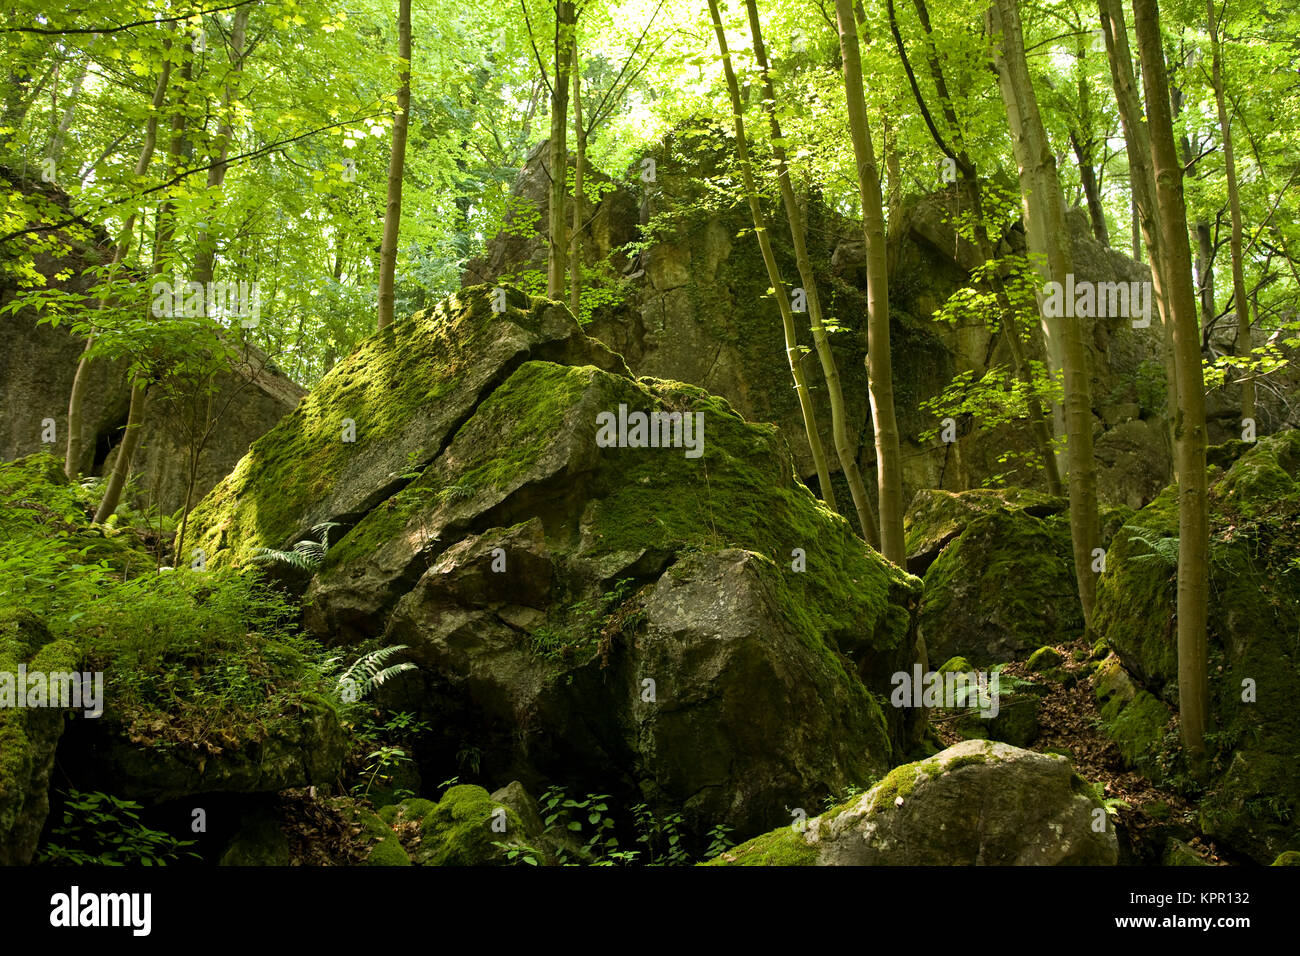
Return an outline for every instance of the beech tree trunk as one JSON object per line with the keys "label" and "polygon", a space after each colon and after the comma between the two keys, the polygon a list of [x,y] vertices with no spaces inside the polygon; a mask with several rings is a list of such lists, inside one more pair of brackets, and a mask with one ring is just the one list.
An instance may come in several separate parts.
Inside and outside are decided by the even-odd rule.
{"label": "beech tree trunk", "polygon": [[[96,338],[92,333],[88,338],[75,372],[69,398],[67,417],[67,440],[65,448],[65,473],[70,480],[75,480],[80,473],[83,454],[82,429],[82,417],[91,351]],[[146,123],[144,140],[135,169],[135,176],[137,180],[146,174],[156,147],[159,114],[165,101],[172,65],[169,58],[165,58],[153,93],[149,118]],[[132,242],[136,218],[134,211],[128,217],[112,252],[111,267],[116,267],[124,261]],[[102,297],[97,304],[97,310],[103,311],[107,304]],[[170,50],[170,39],[164,43],[165,50]],[[115,268],[110,268],[110,275],[116,272]]]}
{"label": "beech tree trunk", "polygon": [[788,295],[771,246],[770,237],[754,179],[745,130],[742,101],[716,0],[707,0],[722,58],[724,73],[732,106],[737,156],[744,188],[761,253],[781,315],[788,362],[798,398],[823,501],[832,509],[837,508],[827,460],[817,427],[814,408],[802,367],[802,358]]}
{"label": "beech tree trunk", "polygon": [[[996,0],[987,17],[988,33],[997,39],[994,60],[1015,148],[1030,251],[1045,254],[1046,268],[1040,273],[1044,279],[1065,284],[1073,269],[1069,235],[1065,222],[1065,207],[1055,161],[1041,119],[1024,51],[1023,36],[1016,0]],[[1097,575],[1092,567],[1100,536],[1092,436],[1093,426],[1089,375],[1080,319],[1067,315],[1052,318],[1045,309],[1041,310],[1049,339],[1049,360],[1060,363],[1064,378],[1070,520],[1076,576],[1085,625],[1091,627]]]}
{"label": "beech tree trunk", "polygon": [[888,295],[888,252],[886,244],[883,205],[875,156],[868,127],[855,12],[851,0],[837,0],[836,9],[850,134],[856,161],[856,172],[866,246],[868,313],[868,380],[877,454],[881,552],[900,566],[906,562],[903,538],[903,495],[898,433],[893,398]]}
{"label": "beech tree trunk", "polygon": [[399,236],[403,178],[409,118],[411,41],[410,0],[399,0],[399,56],[404,62],[400,78],[398,97],[398,111],[395,117],[388,175],[387,200],[380,256],[380,272],[378,282],[378,316],[377,327],[381,330],[390,325],[394,319],[395,281],[395,269]]}
{"label": "beech tree trunk", "polygon": [[582,221],[586,151],[586,137],[583,121],[581,93],[581,72],[577,42],[573,46],[573,63],[572,70],[576,158],[575,162],[574,201],[572,220],[572,234],[570,238],[569,292],[570,311],[576,319],[579,314],[581,297]]}
{"label": "beech tree trunk", "polygon": [[[943,69],[932,41],[932,32],[926,0],[912,0],[926,35],[926,58],[940,101],[941,110],[953,140],[951,147],[939,131],[919,87],[898,26],[893,1],[887,3],[891,30],[917,105],[938,147],[956,164],[960,177],[960,189],[974,220],[974,236],[983,262],[991,263],[996,255],[988,230],[977,169],[966,148],[964,133],[951,98]],[[1033,379],[1020,338],[1018,312],[998,271],[988,270],[989,282],[1001,309],[1000,333],[1008,349],[1016,375],[1025,386],[1033,386]],[[1026,402],[1031,436],[1042,462],[1049,494],[1061,495],[1062,487],[1048,419],[1037,396],[1031,391]]]}
{"label": "beech tree trunk", "polygon": [[[1208,30],[1210,34],[1212,55],[1212,78],[1223,145],[1231,221],[1230,247],[1234,306],[1237,320],[1237,341],[1235,350],[1238,356],[1248,355],[1251,350],[1251,326],[1244,279],[1242,215],[1230,117],[1227,110],[1221,46],[1213,0],[1206,0]],[[1241,415],[1243,419],[1254,419],[1255,392],[1253,379],[1247,371],[1242,373]]]}
{"label": "beech tree trunk", "polygon": [[1175,420],[1178,407],[1178,384],[1175,366],[1172,326],[1164,284],[1165,269],[1161,258],[1163,245],[1156,209],[1156,187],[1151,162],[1150,137],[1135,79],[1122,0],[1098,0],[1099,15],[1129,162],[1131,194],[1135,212],[1135,258],[1141,262],[1136,233],[1140,233],[1148,251],[1152,277],[1152,290],[1160,326],[1161,354],[1166,380],[1166,400],[1163,423],[1166,442],[1177,471]]}
{"label": "beech tree trunk", "polygon": [[1182,166],[1175,143],[1157,0],[1133,0],[1135,29],[1141,60],[1159,223],[1164,246],[1163,252],[1178,379],[1179,535],[1177,637],[1180,731],[1193,772],[1202,772],[1209,707],[1206,637],[1209,551],[1204,386],[1195,294],[1192,284]]}
{"label": "beech tree trunk", "polygon": [[[134,455],[139,445],[140,430],[143,424],[146,394],[146,382],[142,374],[133,381],[127,421],[105,492],[95,515],[95,522],[101,523],[115,512],[130,474]],[[184,108],[184,101],[192,77],[193,59],[187,52],[180,71],[176,102],[171,121],[172,135],[168,149],[169,167],[174,171],[179,170],[190,149],[186,133],[187,118]],[[173,200],[167,200],[160,204],[155,224],[156,230],[153,254],[153,276],[160,278],[170,267],[167,252],[172,243],[175,226],[175,212]]]}
{"label": "beech tree trunk", "polygon": [[556,31],[554,73],[552,88],[549,150],[550,170],[549,208],[548,213],[550,240],[548,263],[547,296],[552,299],[560,299],[564,296],[566,259],[568,254],[567,227],[564,216],[567,178],[567,137],[569,78],[575,41],[576,11],[572,0],[559,0],[556,4]]}

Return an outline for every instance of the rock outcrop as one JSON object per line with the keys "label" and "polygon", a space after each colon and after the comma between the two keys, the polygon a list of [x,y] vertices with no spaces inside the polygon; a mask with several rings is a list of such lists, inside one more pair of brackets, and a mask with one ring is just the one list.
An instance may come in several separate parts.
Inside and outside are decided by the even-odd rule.
{"label": "rock outcrop", "polygon": [[[194,540],[214,566],[247,561],[256,547],[285,547],[322,521],[342,524],[305,593],[305,622],[320,639],[346,644],[373,637],[409,645],[425,686],[394,702],[427,714],[444,758],[472,744],[487,778],[532,784],[551,773],[680,808],[705,829],[721,821],[752,834],[782,818],[784,805],[879,775],[919,738],[918,714],[881,710],[890,675],[916,659],[914,615],[921,583],[870,550],[799,482],[777,429],[744,421],[726,402],[692,386],[629,375],[619,357],[585,335],[563,306],[511,292],[504,313],[493,312],[493,288],[478,286],[378,333],[328,375],[298,409],[264,438],[193,513]],[[652,447],[637,447],[637,414],[664,428]],[[599,439],[603,416],[626,420],[620,448],[613,423]],[[356,442],[344,441],[344,418],[355,423]]]}
{"label": "rock outcrop", "polygon": [[[64,326],[39,325],[30,309],[0,316],[0,403],[7,412],[0,420],[0,459],[12,460],[40,451],[51,451],[62,458],[66,444],[68,400],[85,341]],[[293,408],[306,392],[277,369],[268,356],[249,345],[227,370],[216,375],[210,408],[216,417],[199,459],[191,503],[196,502],[230,470],[253,442]],[[184,412],[166,400],[160,388],[149,391],[139,446],[132,465],[134,490],[129,501],[139,507],[151,505],[170,515],[185,504],[188,480],[189,438]],[[89,364],[82,423],[80,472],[89,475],[105,475],[111,468],[127,417],[130,393],[123,362],[100,359]],[[83,295],[94,281],[87,270],[104,262],[108,240],[101,234],[89,238],[77,230],[63,233],[49,251],[34,252],[34,266],[47,285]],[[61,209],[72,209],[69,198],[56,188],[19,180],[0,168],[0,178],[11,178],[19,188],[38,194]],[[21,293],[13,275],[0,269],[0,308]],[[55,441],[44,442],[52,420]]]}
{"label": "rock outcrop", "polygon": [[[779,425],[805,481],[816,481],[798,404],[784,369],[784,340],[745,202],[734,190],[726,135],[704,120],[697,127],[672,133],[654,153],[655,182],[644,183],[639,162],[617,183],[603,183],[601,200],[583,207],[596,224],[586,250],[589,299],[581,317],[588,331],[624,356],[633,372],[692,383],[724,398],[745,418]],[[979,265],[976,249],[958,236],[953,219],[962,210],[954,189],[906,200],[890,230],[891,340],[898,421],[903,443],[905,497],[926,488],[962,490],[993,481],[1030,487],[1043,483],[1025,425],[961,421],[956,442],[922,438],[938,421],[920,405],[944,390],[955,374],[1011,365],[1003,343],[990,331],[982,315],[959,308],[955,324],[933,317]],[[1158,318],[1148,329],[1133,329],[1129,316],[1082,320],[1091,373],[1100,491],[1106,501],[1136,508],[1148,503],[1169,480],[1171,463],[1160,421],[1164,401]],[[804,203],[812,257],[826,314],[840,330],[831,335],[842,381],[850,430],[857,437],[860,465],[870,488],[875,456],[865,371],[865,255],[858,225],[835,217],[815,193]],[[545,270],[545,242],[524,227],[547,216],[547,151],[539,146],[520,174],[513,191],[514,221],[466,271],[465,284],[531,279],[536,292]],[[1068,219],[1077,281],[1141,282],[1149,280],[1148,267],[1096,242],[1081,209]],[[771,235],[782,274],[792,287],[800,282],[787,234],[779,227]],[[809,381],[819,382],[822,374],[806,327],[799,336]],[[814,396],[823,442],[830,449],[830,415],[822,388]],[[999,239],[1001,253],[1024,253],[1024,235],[1014,227]],[[1231,422],[1230,396],[1225,394],[1215,426],[1217,439]],[[1261,406],[1261,428],[1277,428],[1285,415]],[[770,222],[783,223],[779,207],[770,207]]]}

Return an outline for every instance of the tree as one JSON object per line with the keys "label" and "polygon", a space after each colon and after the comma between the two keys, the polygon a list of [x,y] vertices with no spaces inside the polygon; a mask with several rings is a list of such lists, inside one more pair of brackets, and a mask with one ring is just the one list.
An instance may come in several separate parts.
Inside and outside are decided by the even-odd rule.
{"label": "tree", "polygon": [[[84,349],[75,372],[69,398],[67,418],[67,435],[64,471],[71,481],[79,476],[83,462],[82,415],[90,363],[94,354],[95,334],[88,334]],[[151,100],[149,116],[145,126],[145,137],[135,168],[135,178],[139,180],[145,176],[156,148],[158,121],[170,80],[172,65],[169,55],[170,43],[170,39],[164,41],[162,62]],[[133,211],[128,217],[113,248],[110,273],[123,263],[131,246],[136,218]],[[102,312],[107,304],[101,299],[97,309]]]}
{"label": "tree", "polygon": [[1207,663],[1207,614],[1209,559],[1208,491],[1204,386],[1195,295],[1192,284],[1182,166],[1175,142],[1159,10],[1156,0],[1133,0],[1134,23],[1140,58],[1156,192],[1156,212],[1164,245],[1163,262],[1174,344],[1179,401],[1177,422],[1179,477],[1179,553],[1177,575],[1177,637],[1180,728],[1183,744],[1194,772],[1202,770],[1209,706]]}
{"label": "tree", "polygon": [[1136,214],[1136,224],[1146,245],[1152,273],[1152,288],[1161,330],[1161,352],[1166,378],[1165,433],[1170,452],[1177,462],[1174,421],[1178,402],[1178,384],[1175,366],[1172,327],[1164,282],[1167,271],[1162,262],[1163,245],[1156,207],[1156,185],[1151,163],[1150,137],[1139,96],[1125,22],[1122,0],[1098,0],[1099,15],[1129,162],[1131,195]]}
{"label": "tree", "polygon": [[[750,158],[744,120],[744,108],[726,40],[725,31],[716,0],[707,0],[721,55],[725,79],[731,102],[736,140],[736,151],[744,188],[762,257],[782,319],[787,358],[800,404],[806,434],[818,476],[822,498],[832,508],[837,507],[826,457],[817,427],[814,409],[801,362],[801,355],[788,294],[772,249],[768,226],[762,208]],[[864,534],[870,534],[871,525],[864,525]]]}
{"label": "tree", "polygon": [[[1065,207],[1054,155],[1046,137],[1026,59],[1017,0],[996,0],[986,16],[987,33],[996,39],[994,62],[1010,128],[1019,176],[1029,250],[1039,257],[1042,278],[1064,285],[1073,270],[1069,234],[1065,221]],[[1076,575],[1085,624],[1090,628],[1097,580],[1092,567],[1100,535],[1092,438],[1093,425],[1087,360],[1079,318],[1068,315],[1055,317],[1044,307],[1042,313],[1052,371],[1062,370],[1064,378],[1071,533]]]}
{"label": "tree", "polygon": [[[886,0],[891,32],[912,93],[932,138],[960,175],[959,185],[970,213],[975,241],[984,264],[982,271],[1000,307],[998,326],[1017,376],[1026,389],[1030,434],[1041,460],[1049,493],[1060,496],[1062,489],[1050,425],[1034,387],[1033,377],[1020,335],[1018,315],[999,268],[995,267],[995,250],[989,231],[989,220],[978,170],[967,148],[965,131],[957,115],[946,76],[933,42],[933,33],[926,0],[914,0],[914,5],[926,36],[926,60],[939,97],[943,117],[952,140],[952,146],[940,131],[922,93],[899,28],[893,0]],[[891,222],[897,204],[896,200],[891,206]]]}
{"label": "tree", "polygon": [[[94,520],[100,524],[115,512],[131,471],[132,461],[139,444],[144,417],[148,379],[144,362],[137,362],[131,373],[131,390],[128,417],[113,466]],[[184,109],[184,100],[193,76],[193,58],[182,49],[183,61],[176,90],[177,100],[172,111],[171,138],[168,151],[169,167],[174,171],[181,170],[193,146],[187,135],[187,115]],[[156,217],[152,272],[155,278],[161,278],[171,265],[171,250],[176,224],[175,200],[169,197],[161,204]]]}
{"label": "tree", "polygon": [[868,300],[868,362],[869,388],[877,452],[881,550],[886,557],[900,565],[906,563],[903,538],[903,496],[898,433],[894,408],[889,324],[888,265],[883,208],[876,162],[867,122],[856,20],[851,0],[835,0],[847,110],[856,165],[856,174],[866,244]]}
{"label": "tree", "polygon": [[[1235,157],[1231,122],[1226,104],[1225,81],[1223,76],[1222,51],[1214,0],[1206,0],[1207,21],[1212,53],[1212,82],[1223,145],[1225,172],[1231,219],[1230,243],[1233,295],[1237,324],[1237,355],[1249,355],[1251,351],[1251,323],[1248,310],[1243,261],[1243,230],[1240,194]],[[1255,395],[1253,377],[1244,374],[1241,383],[1241,415],[1243,420],[1254,418]]]}
{"label": "tree", "polygon": [[394,315],[394,284],[402,202],[402,190],[410,106],[411,18],[411,0],[399,0],[398,28],[399,34],[399,56],[402,62],[398,95],[398,109],[394,118],[393,135],[388,172],[388,191],[380,258],[380,267],[378,289],[378,328],[382,330],[392,323]]}

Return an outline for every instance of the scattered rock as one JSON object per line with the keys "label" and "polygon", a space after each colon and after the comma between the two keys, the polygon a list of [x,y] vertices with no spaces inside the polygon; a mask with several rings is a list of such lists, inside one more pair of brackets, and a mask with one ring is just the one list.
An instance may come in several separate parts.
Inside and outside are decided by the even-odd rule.
{"label": "scattered rock", "polygon": [[865,794],[821,816],[808,820],[803,834],[786,826],[726,852],[713,863],[726,865],[1115,865],[1119,853],[1114,827],[1084,781],[1073,772],[1065,758],[1042,755],[1000,743],[971,740],[952,747],[926,760],[898,767]]}

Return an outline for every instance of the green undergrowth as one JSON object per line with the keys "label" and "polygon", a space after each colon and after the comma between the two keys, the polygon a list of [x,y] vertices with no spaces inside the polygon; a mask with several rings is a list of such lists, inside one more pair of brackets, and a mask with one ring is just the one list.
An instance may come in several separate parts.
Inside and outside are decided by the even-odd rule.
{"label": "green undergrowth", "polygon": [[[102,671],[106,722],[123,726],[130,739],[140,744],[184,745],[211,752],[267,735],[278,720],[291,719],[299,707],[323,697],[329,690],[319,646],[298,634],[296,608],[253,573],[230,570],[159,570],[142,545],[144,530],[128,515],[113,529],[92,524],[86,490],[65,480],[53,456],[39,455],[0,465],[0,620],[26,614],[50,640],[28,665],[31,669]],[[18,663],[16,651],[0,652],[0,669]]]}

